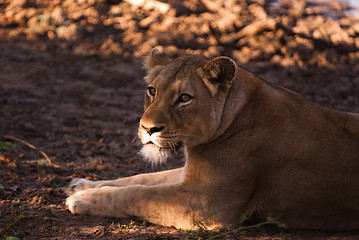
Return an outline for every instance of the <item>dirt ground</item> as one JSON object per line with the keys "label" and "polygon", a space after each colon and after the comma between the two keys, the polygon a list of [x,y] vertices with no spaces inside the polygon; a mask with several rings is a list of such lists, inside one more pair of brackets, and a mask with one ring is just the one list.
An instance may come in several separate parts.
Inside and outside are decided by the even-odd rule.
{"label": "dirt ground", "polygon": [[207,231],[187,232],[153,225],[138,219],[120,219],[71,215],[64,205],[65,196],[64,187],[73,177],[84,177],[90,179],[110,179],[176,167],[183,165],[181,158],[170,160],[167,166],[153,167],[143,162],[137,154],[139,146],[136,136],[137,125],[143,110],[143,97],[146,86],[142,79],[144,72],[141,66],[142,57],[147,54],[156,46],[173,56],[189,53],[211,56],[225,55],[233,58],[241,65],[271,83],[282,85],[295,91],[318,104],[338,110],[359,112],[359,20],[348,13],[350,7],[343,1],[310,1],[302,0],[273,2],[261,0],[221,0],[151,1],[73,0],[1,0],[0,5],[0,237],[5,239],[205,239],[212,236],[218,239],[350,239],[359,238],[359,232],[341,233],[283,229],[275,227],[268,227],[231,233]]}

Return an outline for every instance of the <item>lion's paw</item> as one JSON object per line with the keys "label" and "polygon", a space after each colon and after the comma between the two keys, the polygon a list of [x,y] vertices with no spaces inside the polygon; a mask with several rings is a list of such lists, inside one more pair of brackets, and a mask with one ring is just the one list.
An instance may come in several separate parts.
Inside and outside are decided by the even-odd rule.
{"label": "lion's paw", "polygon": [[94,187],[94,183],[93,181],[82,178],[74,178],[76,179],[72,179],[69,185],[66,189],[66,191],[68,195],[72,195],[77,192],[90,188],[92,188]]}
{"label": "lion's paw", "polygon": [[91,195],[89,191],[81,191],[71,196],[66,199],[66,205],[69,210],[74,214],[91,214],[91,212],[94,207],[92,201]]}

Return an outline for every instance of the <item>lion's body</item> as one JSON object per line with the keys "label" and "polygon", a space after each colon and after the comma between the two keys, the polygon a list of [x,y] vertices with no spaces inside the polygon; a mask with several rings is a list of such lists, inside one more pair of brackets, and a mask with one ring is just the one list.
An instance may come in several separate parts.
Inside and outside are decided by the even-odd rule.
{"label": "lion's body", "polygon": [[[91,182],[86,180],[74,180],[71,185],[74,193],[66,200],[71,212],[120,217],[136,216],[157,224],[186,229],[195,229],[196,221],[200,221],[210,228],[224,226],[238,227],[247,217],[255,217],[259,220],[271,217],[293,228],[321,229],[335,231],[359,229],[359,115],[329,110],[309,102],[293,92],[267,84],[250,73],[238,67],[229,58],[218,58],[211,61],[195,56],[186,57],[170,62],[163,54],[155,53],[147,61],[148,75],[146,79],[150,87],[156,90],[156,94],[146,96],[145,111],[140,123],[139,132],[140,139],[147,147],[143,154],[149,155],[175,148],[179,143],[185,145],[186,163],[184,168],[108,181]],[[150,156],[156,161],[164,161],[161,156]],[[183,92],[192,96],[183,98]]]}

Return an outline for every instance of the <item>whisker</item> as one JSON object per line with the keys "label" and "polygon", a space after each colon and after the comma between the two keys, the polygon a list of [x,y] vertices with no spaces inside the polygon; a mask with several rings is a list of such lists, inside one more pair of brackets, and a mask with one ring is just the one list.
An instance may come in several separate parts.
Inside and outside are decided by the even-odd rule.
{"label": "whisker", "polygon": [[184,133],[178,133],[178,136],[191,137],[195,137],[195,135],[190,133],[182,132]]}
{"label": "whisker", "polygon": [[142,143],[139,137],[137,135],[133,138],[132,143],[136,145],[135,146],[139,147],[140,145],[141,147]]}
{"label": "whisker", "polygon": [[171,151],[175,151],[175,143],[169,142],[170,147]]}

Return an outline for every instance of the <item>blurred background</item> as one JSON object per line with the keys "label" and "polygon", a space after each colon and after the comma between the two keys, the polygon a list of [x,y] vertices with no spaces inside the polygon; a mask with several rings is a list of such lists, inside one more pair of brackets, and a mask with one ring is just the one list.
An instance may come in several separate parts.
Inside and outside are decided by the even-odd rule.
{"label": "blurred background", "polygon": [[[101,0],[56,0],[52,1],[40,0],[1,0],[0,5],[1,9],[0,22],[2,38],[21,38],[31,40],[50,41],[62,50],[84,55],[103,55],[114,54],[126,57],[140,57],[149,52],[154,46],[161,45],[167,52],[178,54],[185,52],[212,55],[226,54],[232,56],[240,63],[246,64],[253,61],[268,60],[284,66],[305,65],[310,57],[304,54],[309,51],[316,55],[315,45],[321,45],[322,49],[331,48],[353,53],[358,47],[358,1],[330,0],[291,0],[268,1],[263,0],[245,1],[231,0],[227,1],[195,0],[180,1],[132,0],[121,1]],[[303,52],[293,59],[289,58],[297,52]]]}

